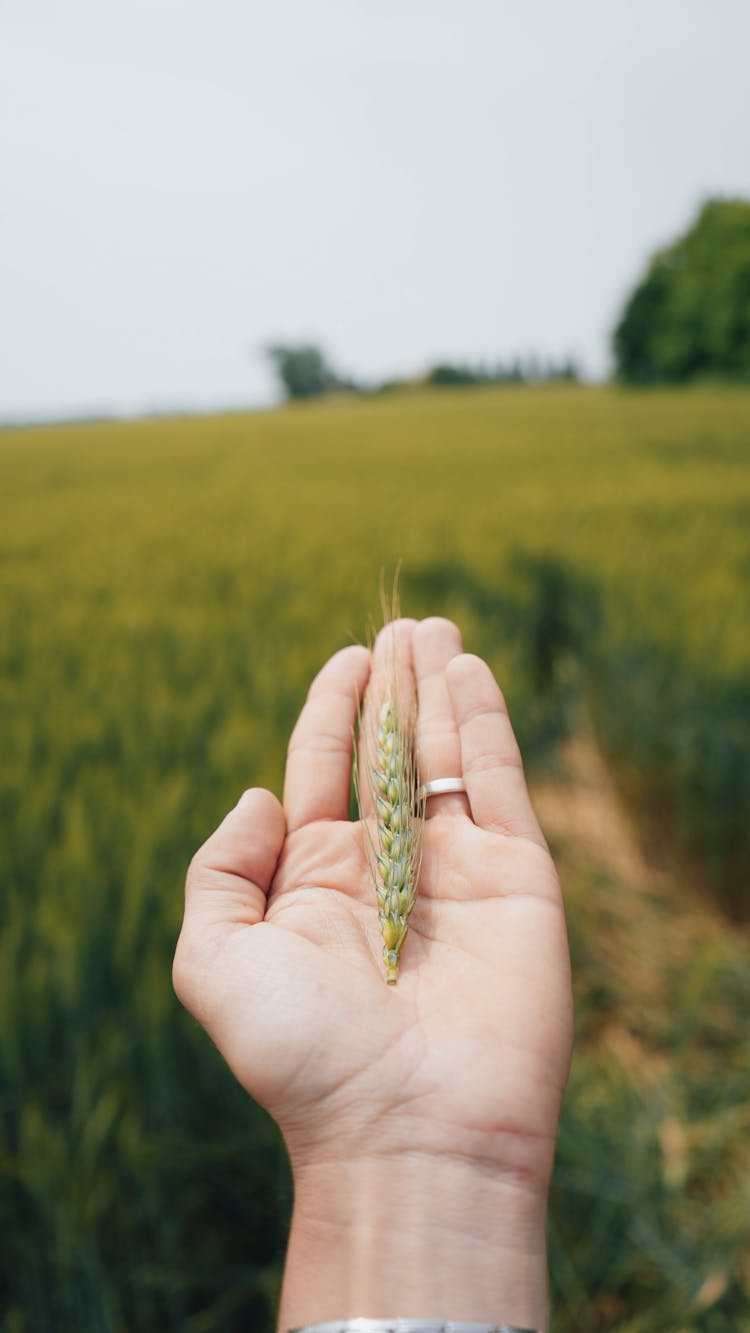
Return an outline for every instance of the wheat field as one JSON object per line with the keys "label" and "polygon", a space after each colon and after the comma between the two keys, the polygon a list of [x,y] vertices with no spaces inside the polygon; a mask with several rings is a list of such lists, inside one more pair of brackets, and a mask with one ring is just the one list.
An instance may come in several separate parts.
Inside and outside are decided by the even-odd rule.
{"label": "wheat field", "polygon": [[561,1133],[550,1230],[556,1329],[722,1333],[748,1327],[750,1221],[748,971],[750,755],[750,392],[739,388],[641,392],[547,386],[399,393],[216,417],[74,424],[0,432],[2,581],[0,651],[0,1094],[2,1098],[0,1310],[8,1333],[72,1329],[200,1332],[271,1328],[290,1207],[290,1181],[274,1126],[246,1099],[171,993],[170,970],[187,861],[246,785],[281,786],[285,744],[311,676],[340,645],[366,637],[381,578],[399,565],[404,613],[451,615],[501,679],[532,776],[563,783],[565,745],[578,736],[597,746],[659,872],[687,888],[683,905],[644,894],[637,917],[623,883],[581,856],[568,859],[569,915],[576,980],[579,1041]]}

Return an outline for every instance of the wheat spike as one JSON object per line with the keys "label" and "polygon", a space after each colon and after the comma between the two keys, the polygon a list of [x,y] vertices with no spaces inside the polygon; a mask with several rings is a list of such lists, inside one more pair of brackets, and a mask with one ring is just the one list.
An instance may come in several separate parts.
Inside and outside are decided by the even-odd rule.
{"label": "wheat spike", "polygon": [[[395,663],[381,701],[367,699],[366,722],[360,725],[359,775],[355,764],[355,785],[370,867],[378,902],[378,919],[384,942],[383,955],[388,985],[397,984],[400,955],[408,930],[408,920],[416,898],[421,860],[424,816],[424,798],[421,794],[415,753],[416,705],[412,689],[405,701],[398,686],[398,674]],[[376,839],[372,836],[362,806],[361,793],[364,787],[368,792],[375,819]]]}

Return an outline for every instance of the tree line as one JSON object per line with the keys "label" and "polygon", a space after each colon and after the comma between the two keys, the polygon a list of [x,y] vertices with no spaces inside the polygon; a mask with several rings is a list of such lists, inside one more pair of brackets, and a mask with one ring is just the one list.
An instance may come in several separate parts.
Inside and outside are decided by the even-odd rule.
{"label": "tree line", "polygon": [[441,388],[464,387],[493,384],[514,384],[568,381],[573,382],[580,380],[580,370],[573,356],[558,360],[533,355],[514,358],[507,362],[481,363],[441,361],[431,366],[421,375],[410,378],[393,378],[368,383],[342,374],[331,365],[321,346],[306,344],[276,344],[266,349],[266,354],[272,362],[284,393],[288,399],[304,399],[334,393],[380,394],[418,385]]}
{"label": "tree line", "polygon": [[[704,379],[750,381],[750,202],[740,199],[712,199],[703,204],[689,230],[651,257],[643,275],[627,299],[612,335],[614,375],[621,383],[639,385],[681,383]],[[484,363],[442,361],[432,365],[420,376],[366,383],[335,370],[320,346],[307,343],[274,344],[266,349],[287,399],[300,399],[341,392],[363,394],[382,393],[419,384],[439,389],[491,385],[580,381],[581,369],[572,356],[557,360],[533,355],[504,362]]]}
{"label": "tree line", "polygon": [[410,379],[379,380],[369,383],[344,375],[330,364],[325,352],[312,343],[273,344],[265,349],[287,399],[312,399],[328,393],[386,393],[420,384],[433,388],[460,388],[480,384],[539,384],[562,380],[575,381],[582,377],[577,364],[571,356],[559,361],[541,356],[516,357],[512,360],[480,363],[441,361],[429,367],[424,374]]}

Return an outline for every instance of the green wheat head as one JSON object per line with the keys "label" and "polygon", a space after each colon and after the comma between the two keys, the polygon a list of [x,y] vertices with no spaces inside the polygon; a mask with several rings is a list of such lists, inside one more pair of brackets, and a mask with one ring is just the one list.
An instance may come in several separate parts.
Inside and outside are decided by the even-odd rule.
{"label": "green wheat head", "polygon": [[[370,869],[377,898],[379,923],[384,942],[383,955],[388,985],[396,984],[401,951],[408,931],[408,921],[416,898],[421,860],[425,802],[422,793],[416,758],[416,702],[412,686],[406,700],[399,686],[397,668],[394,662],[389,684],[378,699],[366,698],[364,717],[360,719],[358,761],[355,765],[355,787]],[[372,815],[368,821],[361,797],[366,790]],[[370,830],[374,818],[375,832]]]}

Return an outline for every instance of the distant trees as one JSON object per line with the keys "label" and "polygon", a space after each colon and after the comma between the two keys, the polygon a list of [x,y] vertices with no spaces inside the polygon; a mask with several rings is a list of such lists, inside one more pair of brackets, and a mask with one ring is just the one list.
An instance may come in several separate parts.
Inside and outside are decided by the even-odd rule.
{"label": "distant trees", "polygon": [[[681,383],[700,378],[750,379],[750,201],[739,199],[711,199],[704,204],[688,232],[652,256],[645,274],[628,299],[612,337],[617,376],[624,382],[638,384]],[[335,371],[320,348],[313,344],[281,344],[266,348],[288,399],[308,398],[334,392],[380,392],[421,383],[436,388],[556,381],[577,381],[581,373],[572,357],[555,362],[532,356],[493,365],[443,361],[432,365],[422,377],[361,385]]]}
{"label": "distant trees", "polygon": [[507,364],[481,365],[439,363],[430,368],[423,382],[432,387],[455,387],[488,384],[537,383],[556,381],[579,381],[580,373],[577,365],[571,357],[561,361],[545,360],[532,356],[525,360],[518,358]]}
{"label": "distant trees", "polygon": [[646,275],[631,294],[612,338],[617,374],[625,382],[644,384],[664,382],[679,383],[702,377],[750,378],[750,202],[737,199],[707,201],[690,229],[673,244],[657,252],[650,261]]}
{"label": "distant trees", "polygon": [[273,363],[286,396],[290,399],[308,398],[336,391],[356,390],[357,386],[351,381],[343,378],[334,371],[320,348],[311,344],[273,345],[265,349],[266,353]]}
{"label": "distant trees", "polygon": [[466,366],[459,366],[448,363],[439,363],[430,369],[425,378],[425,382],[432,387],[458,387],[480,383],[478,375]]}
{"label": "distant trees", "polygon": [[538,357],[516,358],[508,363],[480,364],[442,362],[433,365],[422,375],[406,379],[396,379],[364,385],[340,374],[331,366],[321,348],[313,344],[274,344],[264,350],[273,363],[285,396],[289,399],[304,399],[336,392],[379,393],[423,385],[440,388],[499,384],[536,383],[556,381],[577,381],[580,377],[578,366],[571,357],[558,361]]}

